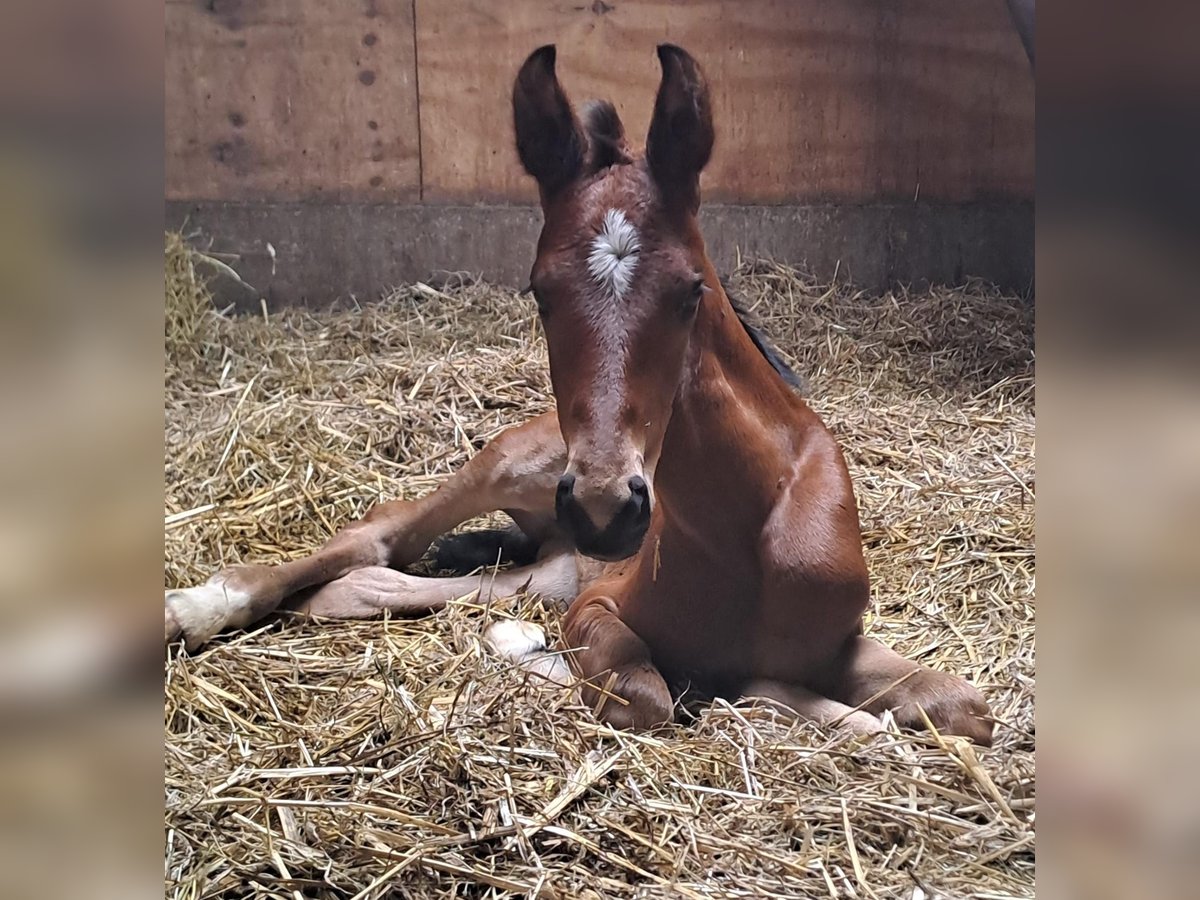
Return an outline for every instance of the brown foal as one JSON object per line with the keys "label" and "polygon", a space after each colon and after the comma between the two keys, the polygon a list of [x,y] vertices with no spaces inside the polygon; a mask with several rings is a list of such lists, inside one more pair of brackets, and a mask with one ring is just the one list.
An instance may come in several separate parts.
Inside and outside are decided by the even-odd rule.
{"label": "brown foal", "polygon": [[[707,84],[697,63],[681,48],[658,47],[663,74],[643,155],[634,152],[610,103],[593,104],[578,118],[555,76],[555,49],[545,46],[528,57],[514,82],[513,101],[518,156],[538,184],[545,219],[530,280],[547,338],[557,414],[542,415],[502,434],[434,492],[418,500],[383,503],[308,558],[272,567],[238,566],[219,573],[200,587],[166,593],[166,636],[196,646],[225,628],[251,624],[286,603],[316,615],[342,618],[432,611],[480,586],[477,578],[422,578],[398,570],[420,558],[437,537],[479,514],[504,509],[542,549],[536,564],[499,573],[496,593],[528,589],[569,604],[563,630],[584,699],[615,727],[651,728],[674,718],[673,686],[689,683],[713,695],[764,697],[806,718],[865,731],[881,728],[877,715],[891,709],[899,725],[922,728],[925,715],[938,730],[990,745],[993,723],[980,693],[963,679],[910,662],[861,633],[869,591],[854,493],[840,449],[823,423],[785,382],[728,299],[706,253],[697,222],[700,172],[710,157],[714,136]],[[535,634],[509,628],[490,635],[501,651],[562,681],[566,668],[547,666]]]}

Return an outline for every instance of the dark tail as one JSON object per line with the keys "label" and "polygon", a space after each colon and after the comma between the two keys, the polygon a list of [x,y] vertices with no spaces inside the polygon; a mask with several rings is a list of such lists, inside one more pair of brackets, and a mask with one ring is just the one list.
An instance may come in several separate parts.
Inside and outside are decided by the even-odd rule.
{"label": "dark tail", "polygon": [[463,575],[501,563],[522,566],[536,562],[540,543],[514,525],[508,527],[464,532],[444,536],[434,543],[432,555],[435,566],[448,574]]}

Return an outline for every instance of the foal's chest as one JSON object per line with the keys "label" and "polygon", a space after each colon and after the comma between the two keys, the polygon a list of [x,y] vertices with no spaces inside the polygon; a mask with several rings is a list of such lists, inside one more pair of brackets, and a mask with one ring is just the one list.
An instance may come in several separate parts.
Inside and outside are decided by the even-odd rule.
{"label": "foal's chest", "polygon": [[765,591],[761,570],[745,562],[740,567],[731,559],[706,559],[703,553],[678,539],[669,542],[665,537],[629,572],[628,591],[620,604],[620,617],[650,648],[656,666],[671,683],[692,681],[713,691],[735,690],[744,680],[763,678],[800,681],[828,655],[829,648],[851,629],[858,609],[833,610],[817,584],[810,582],[794,591]]}
{"label": "foal's chest", "polygon": [[717,684],[746,677],[754,671],[753,648],[756,642],[758,582],[752,574],[714,569],[695,558],[689,565],[683,560],[667,560],[660,557],[657,571],[650,577],[643,571],[635,573],[630,592],[621,605],[621,618],[650,647],[655,664],[669,681],[693,680]]}

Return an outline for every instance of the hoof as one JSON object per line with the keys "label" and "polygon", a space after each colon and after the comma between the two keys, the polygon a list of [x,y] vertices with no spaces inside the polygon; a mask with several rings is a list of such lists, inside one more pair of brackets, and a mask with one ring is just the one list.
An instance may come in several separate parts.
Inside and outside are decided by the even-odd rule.
{"label": "hoof", "polygon": [[836,722],[836,730],[859,736],[868,736],[880,733],[886,730],[881,720],[876,716],[864,710],[856,710],[844,716],[841,720]]}
{"label": "hoof", "polygon": [[674,701],[661,675],[655,670],[646,667],[627,672],[618,677],[610,689],[614,697],[605,697],[598,714],[599,719],[615,729],[637,731],[651,731],[674,723]]}
{"label": "hoof", "polygon": [[[992,747],[994,726],[989,706],[976,688],[964,681],[955,678],[950,689],[924,699],[923,707],[928,720],[940,734],[967,738],[981,747]],[[919,731],[926,731],[926,722],[916,704],[907,704],[893,711],[900,726]]]}
{"label": "hoof", "polygon": [[247,592],[229,587],[223,575],[216,575],[202,586],[165,591],[166,638],[168,642],[182,637],[188,650],[193,650],[201,646],[225,628],[234,625],[246,624],[243,620],[250,604],[250,596]]}

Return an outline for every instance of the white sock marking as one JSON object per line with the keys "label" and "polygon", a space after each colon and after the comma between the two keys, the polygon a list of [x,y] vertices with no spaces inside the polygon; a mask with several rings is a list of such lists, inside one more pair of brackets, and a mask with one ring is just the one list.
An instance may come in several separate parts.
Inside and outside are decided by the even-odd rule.
{"label": "white sock marking", "polygon": [[250,602],[252,598],[248,592],[227,588],[222,577],[218,575],[205,584],[193,588],[165,591],[166,606],[181,630],[188,648],[193,649],[202,645],[224,629],[231,626],[238,627],[250,624],[253,617]]}
{"label": "white sock marking", "polygon": [[573,683],[569,667],[561,656],[547,650],[545,634],[540,627],[535,624],[518,620],[499,620],[491,625],[485,633],[484,638],[499,655],[515,663],[526,670],[539,675],[553,683],[565,686]]}

